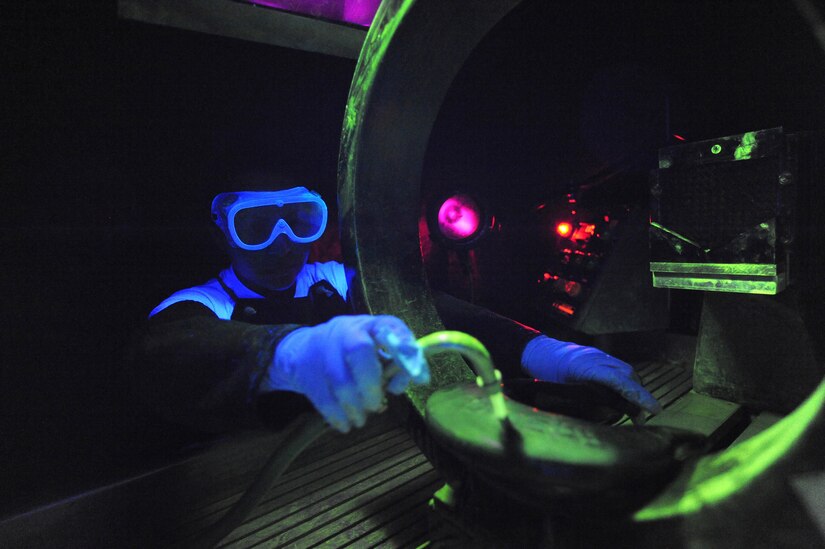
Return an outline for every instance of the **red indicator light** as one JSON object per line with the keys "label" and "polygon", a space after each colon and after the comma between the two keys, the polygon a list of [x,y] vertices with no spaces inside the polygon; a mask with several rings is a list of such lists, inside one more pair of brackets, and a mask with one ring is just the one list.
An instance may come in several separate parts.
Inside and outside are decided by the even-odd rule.
{"label": "red indicator light", "polygon": [[568,237],[572,233],[573,229],[571,224],[567,222],[562,222],[557,224],[556,229],[557,234],[563,237]]}
{"label": "red indicator light", "polygon": [[578,296],[581,292],[581,286],[578,282],[572,281],[567,281],[564,286],[564,291],[572,297]]}
{"label": "red indicator light", "polygon": [[678,140],[682,141],[686,141],[686,139],[682,136],[677,134],[673,134],[673,137]]}
{"label": "red indicator light", "polygon": [[575,312],[574,308],[570,305],[565,303],[557,302],[553,302],[552,306],[559,311],[567,315],[572,316]]}
{"label": "red indicator light", "polygon": [[579,227],[575,231],[572,236],[572,240],[581,240],[586,241],[590,239],[595,233],[596,228],[594,224],[584,223],[579,223]]}

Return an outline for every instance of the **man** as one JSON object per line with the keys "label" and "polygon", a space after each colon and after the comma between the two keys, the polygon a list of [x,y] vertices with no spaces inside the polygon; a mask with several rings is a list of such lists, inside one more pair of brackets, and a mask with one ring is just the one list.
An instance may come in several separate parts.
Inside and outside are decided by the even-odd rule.
{"label": "man", "polygon": [[[328,219],[327,206],[318,194],[301,187],[272,191],[244,191],[218,194],[212,202],[212,216],[232,265],[206,284],[177,292],[155,307],[138,345],[136,358],[142,365],[136,383],[146,399],[168,419],[204,430],[223,430],[260,421],[280,426],[299,410],[315,408],[333,428],[343,432],[363,425],[368,414],[380,410],[385,390],[400,395],[410,382],[427,383],[428,371],[414,343],[415,337],[400,319],[390,316],[353,315],[347,294],[355,273],[337,262],[307,263],[311,244],[323,235]],[[439,293],[435,301],[446,326],[478,336],[489,348],[505,377],[520,374],[554,382],[591,381],[604,384],[647,411],[655,413],[660,406],[641,385],[629,365],[594,348],[554,340],[516,322]],[[386,379],[381,362],[387,359],[387,341],[395,342],[393,352],[407,354],[407,368],[396,368]],[[508,369],[501,366],[515,363],[521,367]]]}

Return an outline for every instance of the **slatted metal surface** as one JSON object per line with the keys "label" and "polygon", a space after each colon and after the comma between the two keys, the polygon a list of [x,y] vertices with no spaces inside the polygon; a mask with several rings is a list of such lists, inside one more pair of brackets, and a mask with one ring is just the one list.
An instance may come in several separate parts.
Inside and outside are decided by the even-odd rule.
{"label": "slatted metal surface", "polygon": [[636,366],[636,370],[646,389],[652,393],[665,410],[681,397],[687,394],[692,389],[692,371],[679,363],[654,361]]}
{"label": "slatted metal surface", "polygon": [[[245,523],[223,541],[221,547],[416,547],[427,540],[427,501],[443,482],[404,430],[385,414],[371,417],[366,427],[344,436],[330,431],[300,455]],[[270,432],[251,433],[215,443],[209,450],[185,460],[127,480],[0,521],[0,545],[4,547],[165,547],[193,537],[220,518],[239,498],[273,450],[280,446],[281,437]],[[691,388],[690,370],[672,363],[649,363],[638,368],[644,383],[667,409],[674,407]]]}
{"label": "slatted metal surface", "polygon": [[[244,524],[223,540],[219,547],[243,548],[260,547],[416,547],[425,541],[427,534],[427,501],[443,482],[414,444],[406,431],[381,418],[369,428],[374,433],[355,444],[341,448],[340,437],[331,434],[320,439],[300,457],[273,488]],[[222,516],[240,496],[246,485],[239,485],[235,493],[195,510],[171,542],[190,537]]]}
{"label": "slatted metal surface", "polygon": [[[427,540],[426,502],[443,482],[404,430],[386,421],[381,421],[373,428],[376,432],[353,446],[339,450],[334,445],[325,452],[330,438],[320,440],[299,459],[299,463],[282,478],[248,520],[218,546],[229,548],[277,547],[416,547]],[[645,385],[666,408],[691,389],[691,373],[682,366],[672,363],[655,362],[642,365],[638,371]],[[240,496],[242,486],[238,492],[202,508],[180,533],[183,537],[191,535],[220,517]]]}

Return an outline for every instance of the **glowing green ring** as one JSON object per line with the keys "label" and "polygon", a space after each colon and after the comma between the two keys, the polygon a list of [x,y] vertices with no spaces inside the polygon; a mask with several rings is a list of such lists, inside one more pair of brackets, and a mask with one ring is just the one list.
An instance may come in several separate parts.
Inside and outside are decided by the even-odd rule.
{"label": "glowing green ring", "polygon": [[711,148],[711,153],[715,155],[720,153],[722,150],[722,149],[721,145],[717,144],[714,144]]}

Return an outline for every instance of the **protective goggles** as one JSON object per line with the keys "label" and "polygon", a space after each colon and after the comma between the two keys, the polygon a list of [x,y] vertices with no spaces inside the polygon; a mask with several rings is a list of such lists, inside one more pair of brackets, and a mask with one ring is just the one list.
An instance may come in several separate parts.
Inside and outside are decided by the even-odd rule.
{"label": "protective goggles", "polygon": [[240,248],[252,251],[264,249],[273,243],[280,234],[284,234],[294,243],[305,243],[312,242],[320,238],[326,227],[328,213],[326,204],[318,194],[303,187],[297,187],[285,190],[268,192],[257,192],[247,191],[219,194],[213,199],[211,211],[215,222],[232,240]]}

